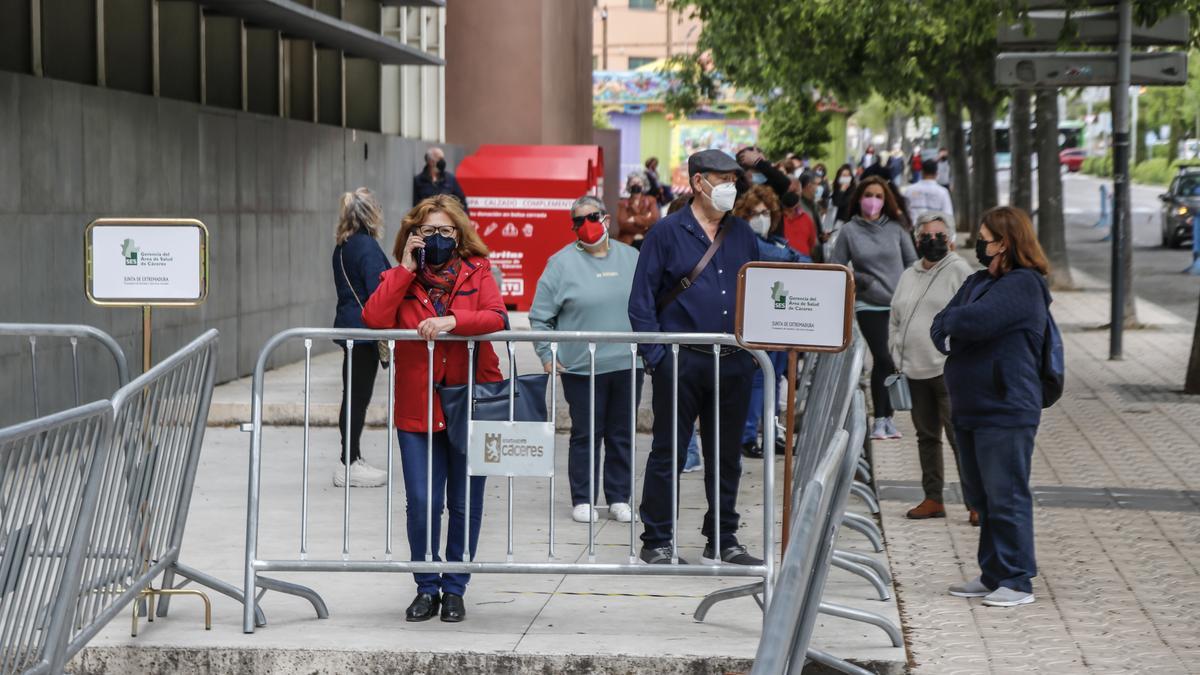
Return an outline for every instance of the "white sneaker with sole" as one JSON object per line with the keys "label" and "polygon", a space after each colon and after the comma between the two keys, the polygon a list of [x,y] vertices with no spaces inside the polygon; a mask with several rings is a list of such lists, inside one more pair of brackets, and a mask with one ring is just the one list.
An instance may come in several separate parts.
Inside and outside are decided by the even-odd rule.
{"label": "white sneaker with sole", "polygon": [[[371,466],[360,458],[349,466],[349,487],[380,487],[386,485],[387,475],[385,471]],[[333,472],[333,486],[343,488],[346,484],[346,471],[344,465],[338,465]]]}
{"label": "white sneaker with sole", "polygon": [[630,505],[627,503],[614,503],[609,506],[609,513],[612,518],[619,522],[628,523],[632,521],[632,511]]}
{"label": "white sneaker with sole", "polygon": [[901,439],[902,435],[897,428],[892,417],[885,418],[885,427],[888,439]]}
{"label": "white sneaker with sole", "polygon": [[992,593],[994,589],[990,589],[981,581],[981,577],[977,577],[964,583],[958,583],[950,585],[948,591],[950,595],[957,597],[971,598],[976,597],[983,597]]}
{"label": "white sneaker with sole", "polygon": [[1033,593],[1029,593],[1016,590],[1001,586],[986,596],[983,601],[984,606],[997,607],[1011,607],[1033,603],[1035,600]]}
{"label": "white sneaker with sole", "polygon": [[875,418],[870,438],[873,440],[884,440],[888,438],[887,422],[886,418]]}
{"label": "white sneaker with sole", "polygon": [[578,504],[573,508],[572,515],[573,520],[580,523],[595,522],[598,520],[595,509],[588,504]]}

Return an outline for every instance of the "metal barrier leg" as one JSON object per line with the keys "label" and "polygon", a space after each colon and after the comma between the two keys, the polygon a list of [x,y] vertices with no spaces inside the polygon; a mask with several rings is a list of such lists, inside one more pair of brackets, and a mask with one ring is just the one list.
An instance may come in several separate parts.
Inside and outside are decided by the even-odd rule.
{"label": "metal barrier leg", "polygon": [[763,603],[759,596],[764,592],[765,584],[760,581],[755,583],[714,591],[706,595],[695,611],[693,617],[696,622],[703,622],[710,608],[718,602],[752,595],[761,608]]}
{"label": "metal barrier leg", "polygon": [[892,577],[887,565],[883,562],[873,557],[867,555],[841,550],[834,550],[834,556],[839,557],[845,560],[869,567],[874,570],[885,583],[892,583]]}
{"label": "metal barrier leg", "polygon": [[887,634],[892,643],[892,647],[902,647],[904,643],[901,630],[888,619],[878,614],[832,603],[821,602],[819,606],[819,612],[827,615],[877,626]]}
{"label": "metal barrier leg", "polygon": [[870,469],[864,466],[860,465],[857,470],[856,477],[859,480],[869,485],[873,483],[873,478]]}
{"label": "metal barrier leg", "polygon": [[868,485],[861,482],[855,481],[850,488],[851,493],[861,498],[867,504],[869,511],[873,514],[878,514],[880,510],[876,497]]}
{"label": "metal barrier leg", "polygon": [[843,525],[864,535],[869,541],[873,547],[875,552],[881,552],[884,550],[881,533],[876,525],[869,519],[854,513],[844,513],[842,521]]}
{"label": "metal barrier leg", "polygon": [[869,581],[875,589],[881,601],[886,601],[891,599],[891,595],[890,590],[887,586],[872,568],[853,562],[843,559],[835,555],[831,559],[832,566],[848,571]]}
{"label": "metal barrier leg", "polygon": [[318,619],[327,619],[329,615],[328,609],[320,595],[315,591],[305,586],[259,575],[257,579],[257,586],[264,589],[301,597],[312,603]]}
{"label": "metal barrier leg", "polygon": [[809,648],[806,654],[811,661],[818,663],[839,672],[848,673],[852,675],[875,675],[869,671],[820,650]]}
{"label": "metal barrier leg", "polygon": [[[167,581],[175,573],[186,579],[185,583],[194,582],[227,596],[241,603],[245,602],[244,594],[237,587],[198,570],[177,562],[165,572],[163,579],[163,588],[177,590],[182,588],[183,584],[175,586]],[[261,608],[255,603],[255,621],[257,626],[266,626],[266,618]],[[157,616],[164,618],[167,614],[167,602],[159,601]]]}

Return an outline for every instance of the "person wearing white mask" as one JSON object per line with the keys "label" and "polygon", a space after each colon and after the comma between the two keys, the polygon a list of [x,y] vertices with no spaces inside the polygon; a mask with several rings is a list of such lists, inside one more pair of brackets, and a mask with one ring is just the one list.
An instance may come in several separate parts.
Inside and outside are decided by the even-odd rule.
{"label": "person wearing white mask", "polygon": [[[642,344],[638,346],[653,382],[653,435],[647,460],[639,514],[644,526],[640,559],[647,564],[687,564],[672,550],[676,507],[671,500],[697,418],[700,422],[708,509],[700,531],[707,541],[701,562],[747,565],[763,564],[738,542],[739,517],[736,504],[742,468],[741,437],[747,416],[752,380],[756,369],[750,354],[738,348],[703,345],[681,345],[676,359],[665,344]],[[734,334],[738,271],[745,263],[759,260],[758,238],[744,220],[730,213],[735,205],[742,168],[725,152],[709,149],[692,154],[686,166],[693,195],[690,205],[663,218],[644,238],[629,299],[629,319],[636,332],[709,333]],[[713,379],[719,379],[719,399]]]}
{"label": "person wearing white mask", "polygon": [[[640,366],[632,374],[628,344],[598,343],[595,350],[594,432],[589,384],[591,360],[586,343],[564,342],[558,345],[558,366],[572,422],[569,444],[568,473],[575,522],[596,521],[596,504],[602,488],[610,517],[623,523],[632,521],[632,433],[629,409],[639,403],[643,372]],[[582,196],[573,203],[571,213],[576,240],[551,256],[540,279],[528,317],[533,331],[596,331],[629,332],[631,328],[625,305],[631,289],[638,256],[635,248],[609,238],[609,217],[602,202],[593,196]],[[547,373],[552,372],[554,359],[548,341],[534,345]],[[595,459],[589,459],[589,438],[595,438],[591,451]],[[589,464],[595,469],[589,478]],[[604,456],[599,453],[603,442]]]}

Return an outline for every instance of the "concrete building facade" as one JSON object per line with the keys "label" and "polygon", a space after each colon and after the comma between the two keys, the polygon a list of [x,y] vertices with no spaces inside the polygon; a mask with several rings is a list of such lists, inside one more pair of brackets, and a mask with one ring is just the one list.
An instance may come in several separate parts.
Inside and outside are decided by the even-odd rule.
{"label": "concrete building facade", "polygon": [[656,0],[595,0],[593,9],[592,68],[596,70],[616,71],[631,70],[662,59],[693,51],[701,32],[701,22],[689,13],[671,10],[664,3]]}

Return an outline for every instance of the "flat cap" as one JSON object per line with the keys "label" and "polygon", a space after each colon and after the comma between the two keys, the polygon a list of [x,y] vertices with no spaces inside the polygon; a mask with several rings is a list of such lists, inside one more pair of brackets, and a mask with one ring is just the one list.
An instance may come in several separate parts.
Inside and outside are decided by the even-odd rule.
{"label": "flat cap", "polygon": [[741,168],[733,157],[718,149],[707,149],[692,154],[688,159],[688,173],[689,177],[698,173],[711,172],[742,172]]}

